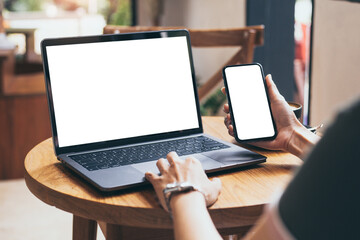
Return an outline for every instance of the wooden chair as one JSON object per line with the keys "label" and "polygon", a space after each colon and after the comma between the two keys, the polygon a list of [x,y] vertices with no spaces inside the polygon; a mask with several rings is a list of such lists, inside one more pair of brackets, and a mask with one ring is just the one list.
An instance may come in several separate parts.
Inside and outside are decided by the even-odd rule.
{"label": "wooden chair", "polygon": [[45,94],[45,86],[44,75],[42,71],[35,72],[22,74],[16,74],[15,68],[16,64],[15,55],[15,48],[10,50],[0,50],[0,96],[15,96],[32,95]]}
{"label": "wooden chair", "polygon": [[[201,102],[222,80],[222,68],[227,65],[250,63],[253,61],[254,48],[257,46],[263,45],[264,41],[264,28],[263,24],[258,26],[251,26],[239,28],[215,29],[187,29],[190,33],[192,47],[239,47],[239,50],[214,74],[204,84],[199,87],[199,98]],[[110,34],[134,32],[149,31],[153,31],[175,29],[182,29],[185,27],[147,27],[137,26],[133,27],[127,26],[117,26],[109,25],[104,27],[103,34]]]}
{"label": "wooden chair", "polygon": [[5,50],[0,48],[0,179],[22,178],[24,175],[24,159],[28,151],[35,145],[41,141],[51,136],[50,119],[49,120],[47,101],[45,93],[45,84],[43,71],[23,74],[17,74],[15,68],[16,62],[15,49]]}

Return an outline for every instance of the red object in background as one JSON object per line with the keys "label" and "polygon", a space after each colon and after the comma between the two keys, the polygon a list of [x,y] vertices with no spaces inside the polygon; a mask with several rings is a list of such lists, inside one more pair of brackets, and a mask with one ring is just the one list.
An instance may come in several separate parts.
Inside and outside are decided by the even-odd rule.
{"label": "red object in background", "polygon": [[54,4],[60,7],[65,10],[69,11],[73,11],[79,8],[80,6],[79,1],[77,0],[53,0]]}
{"label": "red object in background", "polygon": [[295,39],[295,59],[299,59],[303,62],[306,63],[308,54],[309,39],[309,35],[310,25],[309,25],[302,23],[297,23],[295,24],[299,24],[301,28],[302,38],[300,39]]}
{"label": "red object in background", "polygon": [[298,102],[304,106],[304,97],[305,77],[309,64],[309,54],[310,48],[309,50],[310,42],[310,24],[295,22],[295,28],[297,32],[294,34],[296,35],[295,40],[295,50],[294,69],[295,83],[296,87],[296,91],[294,95],[294,101]]}

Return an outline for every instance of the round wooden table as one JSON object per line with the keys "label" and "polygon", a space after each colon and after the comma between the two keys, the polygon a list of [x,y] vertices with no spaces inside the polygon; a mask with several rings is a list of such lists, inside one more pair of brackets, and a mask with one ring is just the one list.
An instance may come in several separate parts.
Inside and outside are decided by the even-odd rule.
{"label": "round wooden table", "polygon": [[[96,239],[96,224],[99,224],[107,239],[173,239],[172,220],[168,213],[163,210],[156,200],[155,193],[151,186],[109,193],[103,193],[98,191],[85,181],[59,162],[54,154],[52,140],[48,139],[35,146],[27,155],[25,161],[25,180],[28,187],[33,194],[41,200],[46,203],[73,214],[73,239]],[[261,149],[245,147],[268,157],[266,163],[215,174],[221,179],[223,186],[219,200],[208,210],[217,228],[222,235],[243,234],[253,225],[260,215],[265,204],[269,202],[274,192],[279,191],[285,187],[291,178],[294,169],[301,164],[301,160],[290,154],[277,151],[266,151]],[[203,117],[204,132],[227,141],[235,141],[228,134],[221,117]]]}

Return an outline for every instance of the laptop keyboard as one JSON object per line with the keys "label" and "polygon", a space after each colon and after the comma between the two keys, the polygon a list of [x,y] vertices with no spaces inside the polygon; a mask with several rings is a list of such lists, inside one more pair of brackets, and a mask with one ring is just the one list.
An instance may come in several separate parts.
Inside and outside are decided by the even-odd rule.
{"label": "laptop keyboard", "polygon": [[221,149],[230,148],[226,145],[204,136],[200,136],[198,137],[194,137],[170,141],[134,146],[97,152],[68,156],[88,170],[91,171],[116,167],[152,160],[157,160],[160,158],[165,158],[169,152],[174,151],[180,156],[204,152]]}

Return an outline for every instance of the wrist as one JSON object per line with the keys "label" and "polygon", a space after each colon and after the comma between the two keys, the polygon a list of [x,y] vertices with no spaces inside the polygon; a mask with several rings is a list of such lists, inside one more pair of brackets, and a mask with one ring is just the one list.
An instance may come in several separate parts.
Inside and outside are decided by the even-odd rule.
{"label": "wrist", "polygon": [[206,198],[206,196],[204,192],[198,187],[194,185],[189,182],[185,181],[186,182],[177,182],[171,183],[166,185],[166,187],[163,191],[165,201],[167,209],[170,212],[170,214],[172,209],[170,203],[171,200],[175,195],[182,194],[190,192],[194,192],[194,191],[202,194],[205,200]]}
{"label": "wrist", "polygon": [[287,151],[300,158],[304,156],[308,151],[310,149],[317,143],[320,138],[320,137],[310,131],[303,126],[302,125],[295,128],[294,129],[288,143],[287,147]]}
{"label": "wrist", "polygon": [[202,209],[202,208],[206,209],[206,204],[204,195],[201,192],[197,191],[191,191],[189,192],[184,192],[176,193],[171,197],[170,201],[170,205],[172,212],[173,216],[176,216],[179,212],[183,212],[186,209],[193,211],[190,209]]}

